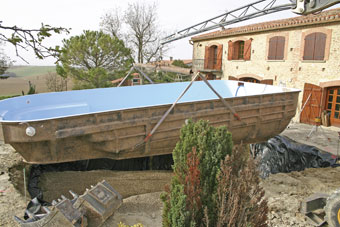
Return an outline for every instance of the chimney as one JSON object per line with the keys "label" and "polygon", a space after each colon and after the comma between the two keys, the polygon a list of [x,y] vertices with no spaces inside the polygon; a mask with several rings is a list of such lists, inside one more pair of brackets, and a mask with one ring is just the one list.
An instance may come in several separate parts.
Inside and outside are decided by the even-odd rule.
{"label": "chimney", "polygon": [[170,57],[170,61],[173,61],[173,57]]}

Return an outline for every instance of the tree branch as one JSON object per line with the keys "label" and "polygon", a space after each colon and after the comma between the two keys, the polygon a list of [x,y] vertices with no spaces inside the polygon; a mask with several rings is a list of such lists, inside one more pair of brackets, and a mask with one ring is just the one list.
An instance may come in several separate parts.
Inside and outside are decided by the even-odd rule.
{"label": "tree branch", "polygon": [[[0,40],[4,41],[4,42],[12,44],[15,48],[16,56],[28,63],[20,54],[20,50],[28,51],[29,49],[33,50],[36,56],[41,59],[51,56],[57,56],[60,52],[59,47],[57,46],[53,48],[52,47],[48,47],[43,44],[44,39],[52,36],[52,34],[59,34],[64,33],[68,34],[70,29],[68,29],[61,27],[51,27],[50,25],[46,25],[42,24],[40,29],[35,29],[37,28],[31,29],[22,28],[15,26],[4,26],[0,20]],[[9,35],[5,35],[2,31],[9,31],[12,33]]]}

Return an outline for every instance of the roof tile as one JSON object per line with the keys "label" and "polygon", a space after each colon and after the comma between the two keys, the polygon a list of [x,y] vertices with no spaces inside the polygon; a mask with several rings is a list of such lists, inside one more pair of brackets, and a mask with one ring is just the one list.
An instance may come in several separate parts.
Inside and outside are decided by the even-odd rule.
{"label": "roof tile", "polygon": [[232,28],[228,28],[223,30],[216,31],[193,37],[192,38],[193,41],[205,40],[208,39],[224,37],[245,34],[255,32],[265,31],[277,29],[296,27],[315,24],[316,23],[328,23],[338,21],[340,21],[340,8],[328,10],[315,15],[300,16],[281,20],[277,20],[248,25],[239,27]]}

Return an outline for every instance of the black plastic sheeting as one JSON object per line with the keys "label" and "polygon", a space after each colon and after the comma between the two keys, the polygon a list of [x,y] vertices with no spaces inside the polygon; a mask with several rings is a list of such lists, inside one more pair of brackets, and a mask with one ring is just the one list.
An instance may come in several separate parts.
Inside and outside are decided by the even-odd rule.
{"label": "black plastic sheeting", "polygon": [[260,175],[263,179],[267,177],[271,174],[280,173],[286,173],[294,171],[301,171],[307,168],[316,168],[325,167],[336,166],[337,157],[331,154],[324,152],[320,152],[316,147],[298,143],[292,140],[287,137],[279,135],[275,137],[268,140],[267,142],[259,144],[254,144],[250,145],[252,153],[259,162],[259,167]]}
{"label": "black plastic sheeting", "polygon": [[39,179],[41,175],[45,172],[79,171],[104,170],[127,171],[156,170],[171,170],[173,163],[172,154],[166,155],[149,157],[130,159],[121,160],[103,159],[97,159],[62,163],[42,165],[32,165],[30,171],[30,175],[28,181],[28,188],[27,188],[31,198],[36,198],[44,204],[49,204],[43,200],[43,196],[42,191],[39,186]]}

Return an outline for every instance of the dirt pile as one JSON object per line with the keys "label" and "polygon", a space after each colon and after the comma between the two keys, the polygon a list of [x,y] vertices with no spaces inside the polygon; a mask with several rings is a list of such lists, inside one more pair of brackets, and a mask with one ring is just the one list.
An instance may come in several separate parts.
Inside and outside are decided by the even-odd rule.
{"label": "dirt pile", "polygon": [[283,173],[276,174],[270,176],[261,183],[265,190],[270,210],[269,213],[269,220],[270,226],[311,226],[305,219],[303,215],[299,211],[301,201],[313,194],[318,192],[323,193],[332,193],[335,189],[340,188],[340,167],[335,168],[331,168],[307,169],[301,172]]}
{"label": "dirt pile", "polygon": [[114,215],[109,218],[104,224],[103,227],[108,227],[117,226],[121,222],[131,226],[135,224],[140,223],[147,227],[151,227],[156,226],[154,227],[162,226],[162,203],[160,199],[160,192],[155,192],[157,193],[152,193],[134,196],[128,198],[123,200],[123,205],[116,211]]}
{"label": "dirt pile", "polygon": [[[129,225],[141,223],[145,226],[161,226],[161,216],[162,204],[159,197],[161,191],[166,183],[170,182],[171,172],[163,171],[152,171],[122,172],[99,170],[101,171],[81,172],[66,172],[44,173],[41,179],[40,185],[44,191],[45,199],[49,200],[60,198],[61,193],[69,197],[67,190],[72,189],[80,193],[92,184],[95,184],[103,179],[109,179],[111,184],[122,194],[125,196],[124,203],[120,209],[111,217],[107,221],[103,226],[116,226],[121,221]],[[307,197],[316,192],[330,193],[340,187],[340,167],[337,168],[309,169],[299,172],[294,172],[285,174],[281,173],[270,176],[261,182],[262,186],[264,187],[269,204],[269,222],[270,226],[311,226],[305,220],[304,216],[299,212],[300,202]],[[8,145],[0,144],[0,226],[19,226],[13,219],[14,215],[22,217],[26,206],[23,194],[23,169],[24,165],[20,156]]]}

